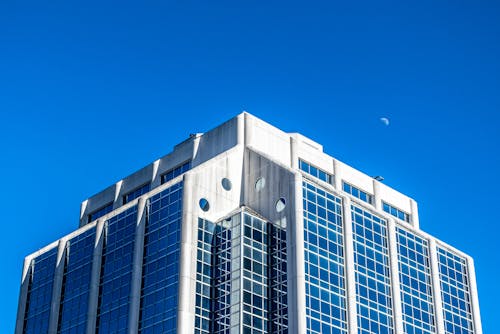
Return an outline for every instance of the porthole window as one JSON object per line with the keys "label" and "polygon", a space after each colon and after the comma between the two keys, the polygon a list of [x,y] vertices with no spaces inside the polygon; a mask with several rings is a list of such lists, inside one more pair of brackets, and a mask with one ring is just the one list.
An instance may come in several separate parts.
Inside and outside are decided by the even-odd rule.
{"label": "porthole window", "polygon": [[204,198],[201,198],[199,201],[199,205],[202,210],[206,212],[207,211],[209,210],[210,206],[208,200]]}
{"label": "porthole window", "polygon": [[255,183],[255,190],[258,192],[262,190],[265,187],[266,181],[264,177],[259,177]]}
{"label": "porthole window", "polygon": [[286,205],[286,201],[285,198],[282,197],[276,202],[275,207],[277,213],[281,212],[285,209]]}
{"label": "porthole window", "polygon": [[232,182],[227,178],[223,178],[221,182],[222,186],[224,190],[229,191],[232,189]]}

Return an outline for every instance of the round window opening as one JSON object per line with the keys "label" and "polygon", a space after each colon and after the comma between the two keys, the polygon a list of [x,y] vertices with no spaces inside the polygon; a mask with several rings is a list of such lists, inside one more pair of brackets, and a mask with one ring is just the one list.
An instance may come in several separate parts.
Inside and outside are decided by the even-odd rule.
{"label": "round window opening", "polygon": [[285,209],[286,205],[286,201],[285,198],[282,197],[277,201],[275,207],[277,213],[281,212]]}
{"label": "round window opening", "polygon": [[255,189],[257,192],[262,190],[265,186],[266,182],[265,178],[261,177],[259,178],[258,178],[255,184]]}
{"label": "round window opening", "polygon": [[206,212],[207,211],[209,210],[210,206],[208,200],[204,198],[201,198],[199,201],[199,205],[202,210]]}
{"label": "round window opening", "polygon": [[232,182],[227,178],[223,178],[221,182],[222,186],[224,190],[229,191],[232,189]]}

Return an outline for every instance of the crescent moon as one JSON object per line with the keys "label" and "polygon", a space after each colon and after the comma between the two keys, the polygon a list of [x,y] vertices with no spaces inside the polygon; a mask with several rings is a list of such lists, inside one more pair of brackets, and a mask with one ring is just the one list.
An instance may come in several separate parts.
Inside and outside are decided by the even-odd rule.
{"label": "crescent moon", "polygon": [[385,117],[381,117],[380,120],[385,126],[388,126],[390,123],[389,119]]}

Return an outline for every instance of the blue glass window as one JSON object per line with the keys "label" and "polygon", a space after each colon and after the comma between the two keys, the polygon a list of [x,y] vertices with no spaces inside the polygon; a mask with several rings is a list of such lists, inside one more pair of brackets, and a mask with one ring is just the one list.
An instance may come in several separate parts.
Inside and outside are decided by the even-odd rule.
{"label": "blue glass window", "polygon": [[428,242],[424,239],[397,226],[396,231],[398,254],[398,261],[400,285],[403,319],[403,324],[406,333],[418,333],[427,334],[435,333],[434,309],[432,287],[430,262],[428,246]]}
{"label": "blue glass window", "polygon": [[410,220],[409,214],[387,203],[383,202],[382,201],[383,211],[384,211],[401,220],[407,222],[411,221]]}
{"label": "blue glass window", "polygon": [[332,175],[308,163],[300,159],[299,160],[299,169],[323,181],[331,184],[332,182]]}
{"label": "blue glass window", "polygon": [[215,226],[216,225],[206,220],[200,219],[198,221],[197,261],[196,289],[195,324],[195,334],[209,334],[213,332],[211,325],[212,318],[214,318],[212,311],[212,266],[213,260],[212,249]]}
{"label": "blue glass window", "polygon": [[361,200],[370,204],[373,204],[373,197],[372,195],[367,193],[352,185],[343,181],[343,191],[344,191]]}
{"label": "blue glass window", "polygon": [[142,277],[141,306],[140,311],[139,329],[141,333],[155,333],[172,334],[176,333],[177,317],[180,248],[182,209],[182,183],[178,183],[151,197],[148,207],[148,217],[145,228],[144,251]]}
{"label": "blue glass window", "polygon": [[[263,220],[245,211],[215,224],[202,219],[198,221],[197,274],[196,297],[195,334],[226,334],[235,330],[230,326],[238,326],[241,320],[244,333],[263,334],[267,333],[288,334],[287,272],[286,257],[286,230],[279,226]],[[235,310],[234,306],[239,300],[242,305]],[[234,282],[238,283],[238,290],[232,289]]]}
{"label": "blue glass window", "polygon": [[215,226],[214,233],[212,241],[213,245],[213,258],[212,262],[213,266],[212,277],[213,290],[212,319],[212,333],[217,334],[222,334],[229,333],[230,329],[231,301],[231,262],[233,253],[232,248],[234,234],[232,232],[240,227],[239,223],[235,223],[235,219],[225,223],[223,222]]}
{"label": "blue glass window", "polygon": [[468,275],[467,263],[466,259],[442,247],[437,247],[437,251],[439,267],[439,274],[441,289],[445,327],[446,334],[453,334],[457,333],[470,334],[474,333],[472,318],[472,312],[470,290]]}
{"label": "blue glass window", "polygon": [[306,284],[306,317],[308,334],[341,333],[347,333],[346,294],[344,275],[345,269],[343,241],[342,210],[342,204],[341,199],[326,191],[307,182],[303,182],[304,233],[305,278]]}
{"label": "blue glass window", "polygon": [[351,211],[353,230],[357,309],[358,313],[358,327],[360,333],[393,333],[394,327],[393,321],[390,270],[387,230],[386,221],[359,207],[352,205]]}
{"label": "blue glass window", "polygon": [[125,204],[133,200],[150,191],[150,183],[147,183],[124,195],[123,198],[123,204]]}
{"label": "blue glass window", "polygon": [[31,275],[28,289],[26,311],[24,321],[24,334],[43,334],[48,333],[49,318],[53,285],[55,269],[57,258],[57,246],[33,259],[31,265]]}
{"label": "blue glass window", "polygon": [[73,334],[80,333],[85,333],[88,308],[88,303],[93,255],[96,235],[95,228],[91,228],[83,233],[74,237],[68,241],[66,255],[66,264],[64,274],[61,298],[60,316],[58,333],[69,333]]}
{"label": "blue glass window", "polygon": [[182,174],[191,169],[191,161],[188,161],[176,167],[169,170],[161,176],[161,184],[163,184],[169,181]]}
{"label": "blue glass window", "polygon": [[88,215],[88,222],[94,221],[95,220],[105,215],[113,210],[113,203],[111,202],[97,210],[96,210]]}
{"label": "blue glass window", "polygon": [[131,281],[135,231],[137,220],[137,205],[109,219],[105,228],[101,270],[100,289],[97,324],[97,333],[113,333],[115,334],[128,332],[128,324],[129,304]]}

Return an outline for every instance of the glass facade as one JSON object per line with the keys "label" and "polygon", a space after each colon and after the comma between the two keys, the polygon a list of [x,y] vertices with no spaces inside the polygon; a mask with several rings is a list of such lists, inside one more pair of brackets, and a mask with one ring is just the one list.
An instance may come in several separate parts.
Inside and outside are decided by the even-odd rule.
{"label": "glass facade", "polygon": [[363,334],[377,333],[381,334],[394,333],[394,327],[392,305],[389,254],[387,228],[386,221],[375,215],[357,206],[351,206],[351,210],[353,229],[354,255],[354,259],[356,283],[356,294],[358,318],[358,333]]}
{"label": "glass facade", "polygon": [[399,273],[401,296],[404,331],[408,334],[435,333],[434,307],[433,300],[431,274],[428,241],[404,229],[397,227],[396,231]]}
{"label": "glass facade", "polygon": [[244,232],[243,241],[243,322],[243,333],[262,334],[268,331],[269,311],[269,297],[268,292],[269,282],[268,239],[268,225],[265,221],[245,213],[243,219],[243,228]]}
{"label": "glass facade", "polygon": [[213,241],[215,228],[215,224],[206,220],[198,219],[198,226],[197,253],[196,293],[195,318],[195,334],[207,334],[212,333],[212,319],[216,317],[212,314],[212,285],[213,269],[212,265],[213,261]]}
{"label": "glass facade", "polygon": [[96,235],[96,228],[92,228],[69,240],[66,247],[66,262],[63,279],[63,283],[61,295],[61,303],[58,329],[58,333],[69,333],[74,334],[86,332],[86,326],[88,307],[88,303],[92,265],[93,254]]}
{"label": "glass facade", "polygon": [[370,204],[374,203],[373,202],[373,197],[372,195],[367,193],[352,185],[343,181],[342,183],[343,191],[350,194],[355,197],[361,200]]}
{"label": "glass facade", "polygon": [[299,160],[299,168],[303,171],[323,181],[328,183],[332,183],[332,178],[334,177],[330,174],[306,162],[300,159]]}
{"label": "glass facade", "polygon": [[307,330],[309,334],[347,333],[346,292],[344,274],[345,268],[343,239],[342,214],[341,199],[309,183],[303,183],[304,232],[305,278]]}
{"label": "glass facade", "polygon": [[273,224],[268,224],[269,232],[269,250],[268,256],[269,266],[269,298],[270,302],[269,309],[269,332],[277,334],[288,334],[288,323],[289,319],[288,312],[288,291],[287,264],[286,229],[281,226],[277,226]]}
{"label": "glass facade", "polygon": [[383,202],[382,201],[382,205],[383,211],[388,213],[397,218],[406,222],[409,222],[410,219],[409,214],[387,203]]}
{"label": "glass facade", "polygon": [[163,184],[169,181],[182,174],[191,169],[191,161],[187,161],[181,165],[174,168],[168,171],[161,176],[161,184]]}
{"label": "glass facade", "polygon": [[55,269],[57,258],[57,246],[32,260],[31,266],[30,281],[28,287],[28,296],[24,321],[24,333],[29,334],[43,334],[48,333],[49,319]]}
{"label": "glass facade", "polygon": [[103,207],[93,212],[88,215],[88,222],[94,221],[95,220],[105,215],[113,210],[113,203],[109,203]]}
{"label": "glass facade", "polygon": [[196,301],[195,333],[215,333],[219,334],[240,333],[288,333],[288,312],[286,262],[286,230],[244,211],[215,224],[202,219],[198,220],[198,235]]}
{"label": "glass facade", "polygon": [[149,212],[145,230],[144,251],[142,279],[141,304],[139,326],[140,333],[176,333],[176,327],[178,292],[180,247],[182,208],[182,183],[178,183],[158,194],[151,197],[148,207]]}
{"label": "glass facade", "polygon": [[135,233],[137,218],[137,205],[109,219],[106,223],[104,231],[104,240],[99,295],[99,303],[97,313],[97,333],[127,333],[128,329],[129,301],[131,283],[132,267]]}
{"label": "glass facade", "polygon": [[123,196],[123,204],[125,204],[132,201],[133,200],[150,191],[151,185],[152,184],[148,183],[128,193]]}
{"label": "glass facade", "polygon": [[[241,253],[238,248],[241,244],[240,237],[240,219],[233,216],[233,219],[224,221],[216,225],[212,241],[213,241],[213,259],[212,284],[213,290],[211,311],[213,316],[211,323],[212,325],[212,332],[217,334],[230,333],[231,326],[239,326],[239,323],[231,323],[232,310],[238,316],[240,309],[239,304],[240,298],[238,298],[241,292],[236,290],[232,295],[232,288],[237,286],[241,279],[240,264]],[[232,246],[236,247],[233,250]],[[234,275],[231,274],[234,270]],[[234,309],[231,308],[234,304]]]}
{"label": "glass facade", "polygon": [[[475,334],[472,309],[472,298],[467,257],[438,243],[436,250],[438,273],[432,271],[431,260],[434,256],[434,241],[401,221],[409,221],[409,215],[385,203],[382,210],[400,218],[385,220],[370,206],[373,197],[344,182],[344,191],[364,201],[347,205],[343,200],[350,202],[348,194],[337,195],[326,185],[309,178],[301,183],[303,211],[299,218],[303,226],[304,286],[290,285],[287,262],[287,232],[294,237],[295,231],[278,224],[295,224],[288,217],[286,194],[278,196],[268,203],[276,215],[272,223],[246,206],[229,217],[215,223],[198,217],[193,227],[194,246],[196,253],[196,276],[192,291],[194,319],[186,317],[196,334],[289,334],[289,313],[289,286],[305,291],[305,296],[292,296],[291,300],[305,300],[305,305],[292,305],[303,312],[307,334],[348,334],[348,323],[356,325],[358,334],[394,334],[399,327],[406,334],[432,334],[440,327],[437,301],[441,296],[445,333]],[[133,332],[152,334],[177,334],[181,252],[181,236],[184,184],[180,182],[148,198],[144,204],[144,241],[138,239],[138,203],[103,221],[101,263],[93,265],[94,256],[99,256],[96,249],[96,226],[87,226],[67,241],[60,267],[56,268],[58,247],[54,247],[32,259],[27,272],[27,286],[23,285],[23,291],[27,290],[26,307],[20,314],[23,321],[22,333],[48,333],[52,295],[57,296],[60,288],[59,313],[51,327],[57,328],[57,333],[86,333],[90,301],[98,305],[95,315],[96,333],[115,334]],[[352,253],[346,258],[353,262],[346,263],[344,229],[352,228]],[[151,186],[147,184],[126,195],[124,202],[130,201],[148,192]],[[210,213],[218,205],[215,200],[207,207],[198,205],[200,198],[193,198],[194,208]],[[133,266],[134,252],[143,243],[142,266]],[[346,276],[353,288],[352,303],[348,305]],[[439,279],[440,295],[435,295],[438,285],[432,281],[437,275]],[[308,166],[308,173],[316,170],[303,161],[301,169]],[[141,278],[140,285],[131,283],[132,277]],[[137,287],[137,294],[132,298],[132,286]],[[262,191],[267,186],[263,183],[256,191]],[[353,319],[348,319],[349,310],[353,312]],[[99,214],[111,210],[103,207]],[[98,279],[95,283],[91,287],[91,278]],[[130,309],[133,301],[137,309]],[[396,324],[396,316],[403,319]]]}
{"label": "glass facade", "polygon": [[446,334],[472,334],[474,331],[472,320],[472,312],[470,290],[469,284],[467,263],[466,259],[444,248],[438,246],[437,249],[439,268],[439,274],[441,289],[445,327]]}

